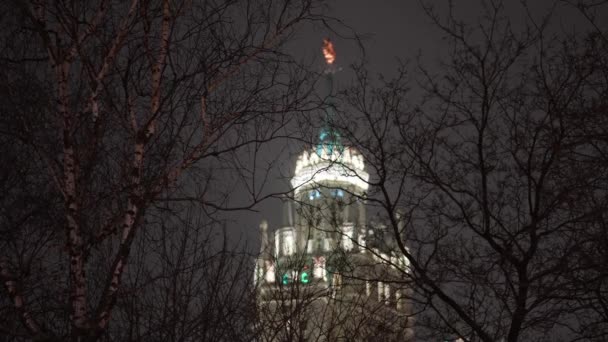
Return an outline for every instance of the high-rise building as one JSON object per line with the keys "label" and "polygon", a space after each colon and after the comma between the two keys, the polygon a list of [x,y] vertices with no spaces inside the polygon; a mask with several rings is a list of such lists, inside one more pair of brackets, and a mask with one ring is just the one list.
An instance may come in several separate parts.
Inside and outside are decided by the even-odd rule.
{"label": "high-rise building", "polygon": [[408,263],[393,242],[394,238],[382,224],[369,224],[366,219],[365,197],[369,179],[362,156],[355,150],[342,144],[339,134],[330,127],[321,129],[318,144],[298,157],[294,175],[291,181],[293,198],[284,200],[283,225],[270,234],[266,221],[261,223],[261,251],[256,263],[255,275],[259,319],[258,326],[264,339],[270,341],[394,341],[405,341],[412,336],[407,284],[403,276],[408,270]]}

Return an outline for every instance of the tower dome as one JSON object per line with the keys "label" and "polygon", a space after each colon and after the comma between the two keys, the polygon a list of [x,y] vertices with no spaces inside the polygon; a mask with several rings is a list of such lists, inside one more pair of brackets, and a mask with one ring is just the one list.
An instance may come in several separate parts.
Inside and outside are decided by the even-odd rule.
{"label": "tower dome", "polygon": [[290,182],[297,198],[300,192],[309,189],[323,187],[344,188],[358,195],[362,195],[368,188],[369,174],[365,171],[365,167],[362,155],[354,148],[337,145],[335,140],[331,142],[321,140],[316,147],[302,152],[298,158],[296,163],[294,175]]}

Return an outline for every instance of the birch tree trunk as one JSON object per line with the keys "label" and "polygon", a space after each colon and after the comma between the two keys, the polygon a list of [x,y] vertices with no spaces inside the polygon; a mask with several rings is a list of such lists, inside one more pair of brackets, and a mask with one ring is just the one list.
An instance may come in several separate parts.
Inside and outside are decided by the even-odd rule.
{"label": "birch tree trunk", "polygon": [[[12,47],[2,51],[3,60],[19,67],[10,69],[7,86],[2,89],[9,107],[15,112],[15,120],[2,123],[2,138],[11,154],[29,156],[19,164],[29,167],[28,172],[8,172],[2,186],[22,196],[7,197],[6,209],[12,204],[17,210],[3,211],[8,233],[2,242],[7,251],[0,268],[9,317],[19,317],[20,325],[0,320],[0,328],[11,336],[80,341],[108,338],[116,307],[125,297],[125,278],[146,269],[143,240],[167,227],[156,218],[169,217],[176,219],[182,204],[206,213],[233,209],[226,199],[233,195],[216,180],[215,168],[222,168],[220,181],[231,178],[248,189],[258,174],[233,167],[255,167],[237,159],[253,151],[254,160],[265,143],[291,135],[296,114],[312,109],[310,96],[315,74],[302,70],[282,47],[303,24],[324,18],[318,1],[284,2],[229,1],[211,2],[171,1],[116,1],[53,2],[41,1],[13,1],[3,6],[10,15],[1,25],[15,36],[2,36],[3,42]],[[236,281],[230,269],[201,261],[192,276],[206,274]],[[271,195],[256,187],[238,202],[245,210]],[[45,184],[36,211],[18,201],[25,196],[37,197],[33,185]],[[28,101],[14,90],[28,87],[38,92]],[[199,214],[211,228],[222,217]],[[156,289],[159,283],[152,276],[149,288]],[[63,201],[62,209],[54,205],[59,195]],[[223,298],[231,302],[235,289]],[[200,245],[212,249],[213,241]],[[220,287],[208,294],[219,295]],[[186,274],[191,271],[172,265]],[[195,319],[186,315],[183,322]],[[167,207],[165,203],[181,203]]]}

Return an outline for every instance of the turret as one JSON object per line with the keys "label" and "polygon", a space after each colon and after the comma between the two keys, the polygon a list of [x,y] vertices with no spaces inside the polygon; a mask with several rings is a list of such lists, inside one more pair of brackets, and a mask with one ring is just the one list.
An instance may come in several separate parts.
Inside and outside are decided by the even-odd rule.
{"label": "turret", "polygon": [[269,252],[268,247],[269,249],[268,228],[268,223],[266,220],[262,220],[259,225],[261,239],[260,254],[260,255],[264,255]]}

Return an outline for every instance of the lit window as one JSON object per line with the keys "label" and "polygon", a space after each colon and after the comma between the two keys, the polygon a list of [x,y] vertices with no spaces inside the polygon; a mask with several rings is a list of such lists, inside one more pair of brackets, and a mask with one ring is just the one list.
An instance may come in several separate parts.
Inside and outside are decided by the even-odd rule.
{"label": "lit window", "polygon": [[288,231],[283,233],[284,237],[283,238],[283,255],[291,256],[294,252],[294,241],[293,236],[291,231]]}
{"label": "lit window", "polygon": [[267,261],[265,262],[266,270],[266,274],[265,278],[268,283],[274,283],[275,281],[275,267],[274,263],[270,262],[271,261]]}
{"label": "lit window", "polygon": [[324,257],[322,256],[318,256],[320,257],[313,257],[313,272],[314,278],[321,279],[323,278],[325,281],[325,264],[326,262]]}
{"label": "lit window", "polygon": [[331,196],[336,198],[337,197],[344,197],[344,191],[341,189],[332,189],[330,193],[331,193]]}
{"label": "lit window", "polygon": [[327,252],[332,250],[331,245],[331,239],[327,238],[324,239],[324,244],[323,249],[326,253]]}
{"label": "lit window", "polygon": [[317,199],[321,197],[321,194],[319,190],[311,190],[309,193],[309,200],[312,200]]}
{"label": "lit window", "polygon": [[349,224],[342,227],[342,231],[341,244],[343,249],[349,251],[353,249],[354,245],[353,240],[354,228],[352,224]]}

